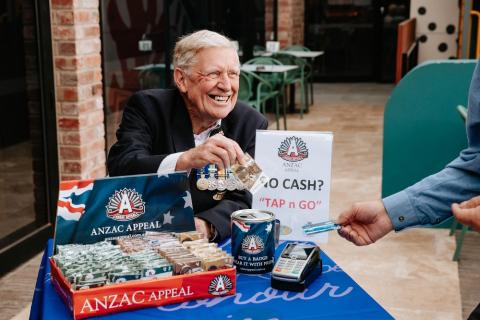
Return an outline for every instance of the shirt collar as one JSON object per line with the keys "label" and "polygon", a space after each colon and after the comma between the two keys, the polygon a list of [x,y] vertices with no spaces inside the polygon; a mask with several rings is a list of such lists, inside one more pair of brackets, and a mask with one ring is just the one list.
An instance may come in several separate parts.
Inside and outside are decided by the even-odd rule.
{"label": "shirt collar", "polygon": [[221,127],[221,119],[215,123],[215,124],[198,134],[194,134],[194,138],[197,139],[207,139],[212,131]]}

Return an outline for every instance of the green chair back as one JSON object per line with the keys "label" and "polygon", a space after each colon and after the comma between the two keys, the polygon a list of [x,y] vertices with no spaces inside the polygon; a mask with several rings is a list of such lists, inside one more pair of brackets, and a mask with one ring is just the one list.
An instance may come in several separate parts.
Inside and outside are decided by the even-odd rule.
{"label": "green chair back", "polygon": [[245,102],[249,102],[251,97],[253,96],[252,80],[251,79],[243,70],[240,74],[239,82],[239,86],[238,99]]}
{"label": "green chair back", "polygon": [[[270,83],[273,87],[277,88],[284,85],[284,74],[282,73],[258,73],[258,76]],[[271,57],[256,57],[251,59],[244,63],[245,64],[252,64],[273,65],[281,65],[283,64],[279,61]]]}
{"label": "green chair back", "polygon": [[[384,118],[383,170],[382,179],[382,198],[401,190],[419,181],[425,177],[441,170],[451,161],[458,156],[459,152],[467,146],[464,122],[460,120],[456,109],[458,105],[466,105],[468,96],[468,89],[476,62],[472,60],[440,60],[423,64],[410,71],[398,84],[387,101]],[[441,226],[446,227],[450,222],[446,222]]]}
{"label": "green chair back", "polygon": [[305,78],[304,72],[305,73],[306,64],[305,60],[298,58],[295,57],[295,56],[284,53],[277,53],[273,55],[273,59],[274,58],[282,63],[282,64],[287,65],[294,65],[298,66],[298,68],[287,72],[286,80],[288,83],[293,82],[300,79],[301,77]]}

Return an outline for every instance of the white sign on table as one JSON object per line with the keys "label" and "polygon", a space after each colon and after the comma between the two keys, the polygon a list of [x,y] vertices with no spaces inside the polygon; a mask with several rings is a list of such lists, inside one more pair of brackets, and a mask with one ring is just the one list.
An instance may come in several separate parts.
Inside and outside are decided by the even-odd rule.
{"label": "white sign on table", "polygon": [[332,132],[280,131],[257,130],[256,139],[255,161],[270,179],[266,186],[253,195],[252,208],[272,211],[281,223],[280,240],[301,240],[321,242],[326,242],[328,237],[326,232],[312,235],[305,235],[303,231],[302,226],[310,222],[317,223],[329,220],[329,202],[331,175],[331,164],[333,136]]}
{"label": "white sign on table", "polygon": [[272,52],[274,53],[279,51],[280,47],[280,42],[276,41],[266,41],[266,49],[268,52]]}

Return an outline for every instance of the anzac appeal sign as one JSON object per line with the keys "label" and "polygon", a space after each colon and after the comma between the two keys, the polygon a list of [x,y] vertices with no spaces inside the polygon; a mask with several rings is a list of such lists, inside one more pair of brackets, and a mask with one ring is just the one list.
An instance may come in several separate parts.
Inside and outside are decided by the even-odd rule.
{"label": "anzac appeal sign", "polygon": [[256,137],[256,145],[255,160],[266,175],[270,177],[264,188],[254,194],[252,207],[256,209],[263,209],[273,212],[281,224],[280,239],[287,240],[327,241],[327,233],[306,235],[301,227],[309,223],[313,224],[329,220],[329,201],[331,174],[331,164],[333,135],[329,132],[268,131],[258,129]]}
{"label": "anzac appeal sign", "polygon": [[178,232],[194,230],[193,208],[190,194],[187,190],[188,186],[187,174],[183,172],[157,176],[157,174],[104,178],[95,180],[67,181],[60,184],[55,241],[56,245],[72,243],[87,244],[120,237],[128,235],[132,236],[142,234],[148,231],[173,231]]}

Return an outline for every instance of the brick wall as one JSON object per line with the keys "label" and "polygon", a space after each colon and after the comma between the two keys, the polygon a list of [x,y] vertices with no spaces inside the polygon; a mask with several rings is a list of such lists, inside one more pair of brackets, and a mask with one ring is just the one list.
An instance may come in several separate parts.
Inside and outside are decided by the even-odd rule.
{"label": "brick wall", "polygon": [[105,141],[104,118],[102,91],[102,78],[100,49],[99,0],[51,0],[52,39],[56,95],[57,126],[59,149],[59,164],[61,180],[93,178],[105,176],[106,172],[105,163]]}
{"label": "brick wall", "polygon": [[271,40],[273,35],[273,0],[265,0],[265,37],[266,41]]}
{"label": "brick wall", "polygon": [[[280,41],[280,46],[283,47],[295,44],[299,44],[303,45],[304,41],[304,0],[278,0],[278,20],[277,24],[278,28],[278,41]],[[273,23],[273,0],[265,0],[265,25],[266,39],[270,39],[270,36],[273,31],[272,29]]]}

